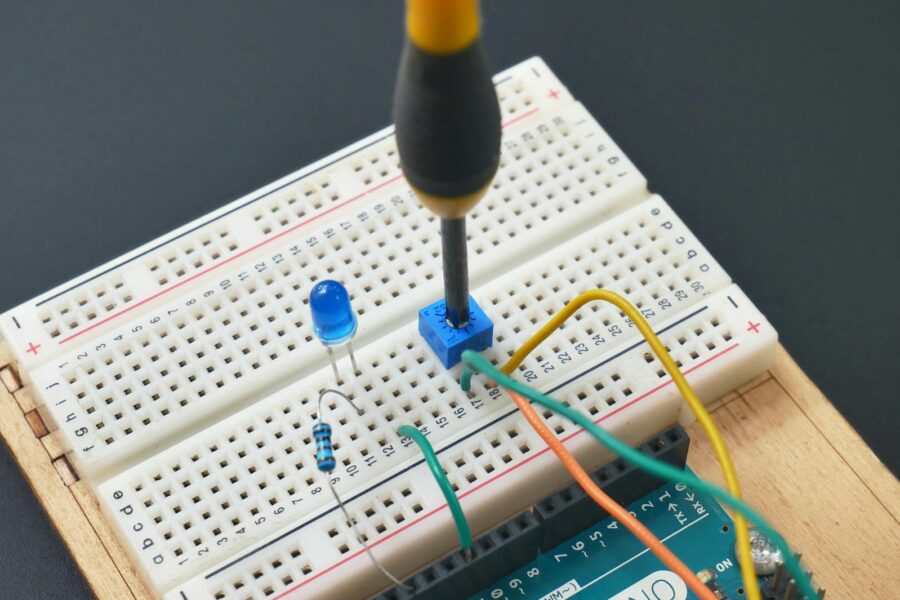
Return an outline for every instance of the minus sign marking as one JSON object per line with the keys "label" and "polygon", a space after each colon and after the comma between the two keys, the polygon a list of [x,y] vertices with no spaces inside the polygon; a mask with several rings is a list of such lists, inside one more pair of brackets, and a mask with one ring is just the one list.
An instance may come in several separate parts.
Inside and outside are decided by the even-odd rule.
{"label": "minus sign marking", "polygon": [[580,125],[586,122],[587,119],[584,118],[576,122],[576,125]]}
{"label": "minus sign marking", "polygon": [[727,298],[734,308],[738,308],[738,306],[736,302],[734,301],[730,295],[728,295]]}
{"label": "minus sign marking", "polygon": [[532,67],[532,71],[538,79],[539,78],[541,77],[540,73],[537,69],[536,67]]}
{"label": "minus sign marking", "polygon": [[21,325],[20,324],[15,316],[12,316],[12,319],[14,323],[18,329],[22,329]]}

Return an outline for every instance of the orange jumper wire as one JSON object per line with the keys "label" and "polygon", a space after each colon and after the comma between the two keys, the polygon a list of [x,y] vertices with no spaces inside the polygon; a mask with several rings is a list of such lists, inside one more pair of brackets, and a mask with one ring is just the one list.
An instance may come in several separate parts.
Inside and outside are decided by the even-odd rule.
{"label": "orange jumper wire", "polygon": [[510,390],[506,390],[524,415],[527,421],[557,456],[576,481],[591,498],[614,518],[620,522],[644,544],[670,569],[680,577],[693,592],[703,600],[716,600],[716,595],[676,556],[649,530],[639,521],[595,484],[588,474],[580,465],[543,421],[527,399]]}

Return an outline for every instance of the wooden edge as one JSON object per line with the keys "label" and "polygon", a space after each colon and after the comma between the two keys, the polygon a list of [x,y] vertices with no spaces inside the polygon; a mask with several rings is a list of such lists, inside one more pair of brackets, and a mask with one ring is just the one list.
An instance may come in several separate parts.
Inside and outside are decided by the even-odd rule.
{"label": "wooden edge", "polygon": [[125,581],[137,600],[150,600],[157,597],[152,589],[146,582],[137,562],[129,555],[126,548],[121,544],[119,536],[113,528],[112,521],[108,519],[101,506],[94,491],[88,483],[82,480],[73,484],[69,489],[79,505],[82,511],[93,526],[97,535],[104,545],[118,569],[118,573]]}
{"label": "wooden edge", "polygon": [[63,456],[67,451],[66,442],[63,434],[59,429],[40,438],[40,440],[51,459],[52,460]]}
{"label": "wooden edge", "polygon": [[709,412],[713,412],[720,409],[732,401],[739,397],[736,391],[728,393],[724,396],[713,401],[706,405],[706,407]]}
{"label": "wooden edge", "polygon": [[[47,452],[44,441],[53,448],[60,441],[47,431],[45,424],[35,410],[24,413],[17,397],[10,393],[9,384],[18,384],[18,378],[6,375],[0,382],[0,434],[32,490],[69,551],[93,592],[99,597],[104,598],[144,600],[154,597],[131,561],[126,555],[106,519],[101,515],[98,504],[86,483],[77,480],[77,475],[59,447],[53,454]],[[15,374],[11,366],[0,365],[1,372]]]}
{"label": "wooden edge", "polygon": [[23,413],[27,413],[38,408],[38,404],[31,390],[31,386],[26,386],[15,391],[13,395],[18,403]]}
{"label": "wooden edge", "polygon": [[[715,412],[715,420],[729,446],[747,498],[798,551],[805,551],[803,565],[814,572],[814,584],[828,589],[828,597],[847,598],[892,598],[900,587],[900,572],[895,567],[900,551],[900,528],[890,511],[854,469],[835,449],[836,444],[809,416],[775,376],[741,395]],[[698,423],[690,427],[692,442],[688,464],[702,477],[721,484],[721,469],[712,447]],[[796,365],[784,363],[785,369],[797,369]],[[821,394],[816,402],[828,402]]]}
{"label": "wooden edge", "polygon": [[764,383],[773,377],[771,371],[767,371],[760,374],[744,384],[738,387],[734,393],[739,396],[741,396],[758,386]]}
{"label": "wooden edge", "polygon": [[6,342],[0,339],[0,369],[8,365],[12,364],[12,357]]}
{"label": "wooden edge", "polygon": [[24,414],[25,419],[32,431],[35,437],[39,439],[49,434],[49,432],[43,420],[36,409]]}
{"label": "wooden edge", "polygon": [[735,400],[739,399],[743,394],[761,385],[773,377],[771,371],[766,371],[730,392],[706,405],[707,410],[712,413],[723,408]]}
{"label": "wooden edge", "polygon": [[835,451],[850,467],[897,522],[900,522],[900,483],[880,460],[852,427],[806,375],[793,359],[784,347],[779,344],[776,351],[776,358],[772,371],[775,378],[830,444]]}
{"label": "wooden edge", "polygon": [[21,383],[16,372],[10,364],[4,367],[0,367],[0,384],[11,393],[14,393],[22,387]]}
{"label": "wooden edge", "polygon": [[0,387],[0,431],[9,451],[16,461],[30,486],[92,589],[99,595],[112,598],[131,598],[135,597],[122,578],[89,521],[62,480],[46,452],[22,414],[15,400],[5,387]]}

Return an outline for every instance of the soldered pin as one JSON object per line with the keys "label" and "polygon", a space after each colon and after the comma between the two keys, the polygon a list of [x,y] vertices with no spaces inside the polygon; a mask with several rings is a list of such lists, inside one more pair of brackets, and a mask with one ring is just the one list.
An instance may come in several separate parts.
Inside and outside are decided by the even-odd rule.
{"label": "soldered pin", "polygon": [[783,563],[779,562],[776,567],[774,574],[771,580],[771,590],[777,590],[780,585],[783,574]]}
{"label": "soldered pin", "polygon": [[[780,549],[772,541],[756,528],[750,528],[749,535],[751,546],[751,555],[753,560],[755,573],[762,576],[773,574],[778,564],[783,564],[784,558]],[[736,545],[736,555],[737,553],[737,543]]]}

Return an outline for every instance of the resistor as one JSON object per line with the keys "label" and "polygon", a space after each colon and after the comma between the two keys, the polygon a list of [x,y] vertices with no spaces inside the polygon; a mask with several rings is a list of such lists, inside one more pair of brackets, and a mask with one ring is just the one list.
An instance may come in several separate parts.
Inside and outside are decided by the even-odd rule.
{"label": "resistor", "polygon": [[336,464],[331,437],[332,433],[331,426],[319,420],[313,427],[313,436],[315,441],[316,451],[316,463],[319,470],[325,473],[331,473],[335,468]]}
{"label": "resistor", "polygon": [[326,482],[336,502],[340,508],[347,522],[352,528],[359,542],[376,568],[395,584],[411,592],[411,587],[405,584],[389,572],[376,558],[367,544],[366,539],[360,532],[356,522],[351,516],[339,495],[334,485],[338,478],[333,481],[329,474],[336,468],[336,461],[332,439],[332,427],[323,420],[323,397],[330,393],[338,395],[349,403],[360,417],[363,413],[350,397],[338,390],[332,389],[325,389],[320,392],[318,402],[318,419],[312,430],[315,444],[315,450],[316,464],[319,471],[326,474]]}
{"label": "resistor", "polygon": [[318,419],[312,430],[316,450],[315,454],[317,467],[322,473],[330,473],[336,468],[336,462],[332,440],[332,427],[324,421],[323,412],[323,398],[329,393],[337,395],[347,401],[360,416],[363,414],[350,397],[338,390],[330,389],[325,389],[320,392],[318,400]]}

